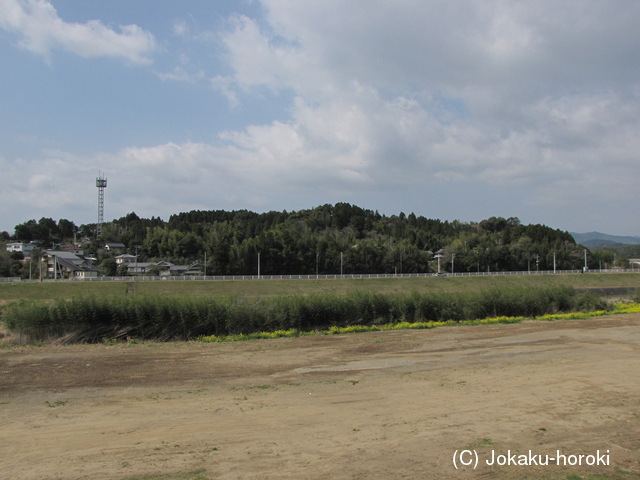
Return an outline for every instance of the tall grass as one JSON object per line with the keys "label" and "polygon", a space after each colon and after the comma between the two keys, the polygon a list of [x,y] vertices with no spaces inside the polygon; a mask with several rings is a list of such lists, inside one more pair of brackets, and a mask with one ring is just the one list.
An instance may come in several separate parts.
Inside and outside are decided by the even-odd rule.
{"label": "tall grass", "polygon": [[410,323],[472,320],[495,317],[532,317],[556,313],[586,310],[599,310],[608,308],[606,302],[593,295],[576,292],[572,287],[557,286],[546,288],[495,288],[479,292],[457,293],[424,293],[382,294],[373,292],[357,291],[344,294],[318,294],[261,298],[231,297],[227,298],[171,296],[78,297],[73,299],[56,301],[52,303],[19,301],[7,306],[3,321],[8,329],[23,336],[27,341],[41,341],[63,337],[75,342],[95,342],[105,338],[126,338],[165,340],[178,339],[184,340],[204,336],[246,335],[261,332],[325,330],[360,325],[374,326],[406,322]]}

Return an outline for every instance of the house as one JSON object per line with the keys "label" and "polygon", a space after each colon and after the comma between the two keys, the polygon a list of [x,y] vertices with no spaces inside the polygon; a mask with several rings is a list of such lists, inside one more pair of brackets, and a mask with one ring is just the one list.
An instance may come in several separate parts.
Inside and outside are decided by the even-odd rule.
{"label": "house", "polygon": [[151,266],[156,265],[156,263],[140,262],[136,262],[132,263],[127,263],[127,273],[132,274],[139,274],[143,275],[147,273]]}
{"label": "house", "polygon": [[163,261],[153,263],[143,262],[131,263],[127,264],[127,270],[129,274],[148,275],[171,276],[176,276],[199,275],[201,265],[197,262],[190,265],[175,265],[169,262]]}
{"label": "house", "polygon": [[92,265],[85,259],[80,257],[74,253],[60,250],[46,250],[42,256],[42,261],[46,266],[46,278],[65,278],[76,277],[80,278],[95,277],[99,276],[100,270],[96,267]]}
{"label": "house", "polygon": [[128,265],[135,262],[136,260],[136,256],[128,254],[123,254],[115,257],[116,264],[119,265]]}
{"label": "house", "polygon": [[69,246],[64,246],[59,248],[60,251],[68,252],[81,257],[85,254],[83,249],[73,245]]}
{"label": "house", "polygon": [[186,276],[187,275],[196,275],[200,274],[201,266],[200,262],[196,262],[189,265],[173,265],[174,268],[170,270],[170,275]]}
{"label": "house", "polygon": [[140,262],[128,265],[128,272],[134,274],[167,276],[172,275],[171,271],[175,269],[175,265],[169,262],[163,261],[158,262]]}
{"label": "house", "polygon": [[127,247],[122,243],[116,242],[109,242],[111,243],[107,243],[104,247],[105,250],[110,251],[119,250],[123,250]]}
{"label": "house", "polygon": [[27,243],[19,242],[14,243],[6,243],[6,250],[9,252],[20,252],[27,256],[31,253],[32,250],[39,248],[38,244],[34,242]]}

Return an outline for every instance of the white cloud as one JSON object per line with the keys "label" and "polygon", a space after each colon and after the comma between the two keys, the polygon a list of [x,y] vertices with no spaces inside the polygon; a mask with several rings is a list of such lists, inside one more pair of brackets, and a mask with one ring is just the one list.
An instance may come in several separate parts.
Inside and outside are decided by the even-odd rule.
{"label": "white cloud", "polygon": [[195,83],[205,78],[205,73],[201,70],[193,72],[188,71],[184,68],[180,66],[175,66],[172,71],[166,72],[157,72],[157,76],[162,80],[167,80],[181,82],[191,83]]}
{"label": "white cloud", "polygon": [[240,88],[246,89],[255,86],[263,86],[275,91],[289,87],[292,71],[301,67],[301,60],[295,47],[288,45],[278,45],[262,32],[256,21],[245,16],[239,15],[231,18],[232,29],[227,35],[223,37],[223,41],[228,50],[227,59],[234,72],[234,78]]}
{"label": "white cloud", "polygon": [[[566,209],[610,207],[612,194],[629,205],[640,201],[633,183],[640,175],[637,153],[640,149],[640,63],[638,59],[640,4],[625,0],[568,2],[509,0],[470,1],[372,0],[326,0],[318,3],[295,0],[261,0],[263,16],[231,15],[224,30],[213,36],[190,32],[191,23],[176,21],[164,48],[190,49],[159,77],[166,80],[199,81],[206,75],[210,86],[229,100],[230,112],[215,111],[218,118],[228,115],[235,126],[192,142],[172,138],[160,139],[149,147],[114,147],[114,151],[71,161],[108,168],[115,180],[109,191],[121,200],[123,213],[148,204],[150,216],[193,208],[217,208],[222,199],[235,208],[274,208],[274,199],[287,197],[297,208],[314,205],[305,200],[332,201],[367,198],[366,207],[380,208],[377,201],[382,192],[396,192],[412,210],[420,210],[408,192],[444,192],[452,196],[437,201],[442,209],[449,203],[480,211],[483,199],[467,198],[467,190],[448,191],[446,185],[480,186],[476,190],[517,192],[518,204],[509,197],[502,202],[518,217],[522,208],[554,215]],[[48,2],[0,0],[2,27],[20,33],[24,47],[47,56],[53,48],[65,48],[84,55],[79,38],[87,34],[100,51],[100,36],[119,35],[125,40],[144,37],[142,30],[116,33],[100,23],[64,24]],[[60,33],[61,25],[78,30],[74,36]],[[148,60],[153,50],[140,48],[137,55]],[[219,54],[214,66],[206,62],[212,54]],[[175,120],[188,122],[189,112]]]}
{"label": "white cloud", "polygon": [[135,25],[123,25],[116,31],[106,26],[98,20],[91,20],[85,23],[69,23],[61,19],[50,2],[43,0],[0,0],[0,26],[6,30],[17,33],[20,37],[19,44],[22,48],[43,56],[49,61],[53,49],[60,48],[85,58],[112,57],[122,58],[134,64],[151,64],[151,54],[157,49],[156,40],[152,34]]}
{"label": "white cloud", "polygon": [[[224,77],[225,92],[234,91],[234,101],[260,86],[273,90],[291,89],[298,97],[291,107],[290,127],[303,137],[301,158],[325,157],[325,164],[360,165],[366,177],[401,182],[431,178],[473,178],[496,184],[537,182],[547,176],[582,175],[574,159],[579,157],[601,173],[597,178],[605,179],[608,173],[601,157],[613,147],[629,162],[637,142],[618,133],[638,127],[639,100],[634,73],[639,61],[630,59],[631,45],[640,43],[631,18],[639,19],[640,7],[623,2],[605,7],[599,2],[569,4],[497,1],[470,3],[399,1],[362,2],[337,0],[311,4],[290,0],[263,0],[267,11],[266,24],[244,17],[234,17],[232,28],[224,38],[233,75]],[[262,129],[252,141],[268,149],[273,142]],[[611,88],[622,89],[622,95],[610,95]],[[242,133],[248,138],[256,131],[254,127]],[[608,139],[619,139],[614,146]]]}
{"label": "white cloud", "polygon": [[190,29],[188,24],[187,23],[184,19],[179,19],[173,22],[173,31],[174,35],[182,37],[188,34]]}
{"label": "white cloud", "polygon": [[235,88],[235,80],[230,77],[218,75],[210,80],[212,89],[220,91],[227,100],[231,107],[237,107],[239,104],[238,94]]}
{"label": "white cloud", "polygon": [[83,201],[78,201],[77,195],[83,190],[81,186],[75,189],[64,188],[62,178],[73,178],[83,169],[75,157],[54,152],[50,152],[43,158],[30,160],[21,158],[10,161],[0,156],[0,169],[3,173],[0,179],[0,216],[3,220],[0,230],[6,230],[13,234],[12,227],[32,218],[37,220],[43,217],[72,218],[72,214]]}

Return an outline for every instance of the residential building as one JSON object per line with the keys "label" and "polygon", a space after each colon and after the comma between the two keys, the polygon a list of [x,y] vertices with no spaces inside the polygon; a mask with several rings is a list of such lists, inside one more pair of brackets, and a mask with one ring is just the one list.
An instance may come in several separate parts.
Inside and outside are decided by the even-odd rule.
{"label": "residential building", "polygon": [[176,265],[165,261],[155,262],[156,263],[144,262],[131,263],[127,264],[127,270],[128,274],[141,275],[180,276],[199,275],[201,266],[199,262],[194,263],[190,265]]}
{"label": "residential building", "polygon": [[27,243],[21,242],[16,242],[12,243],[6,243],[6,250],[9,252],[20,252],[27,256],[30,254],[32,250],[39,248],[39,244],[34,242]]}
{"label": "residential building", "polygon": [[63,246],[58,249],[58,250],[74,254],[81,257],[84,255],[84,250],[77,246],[71,245],[69,246]]}
{"label": "residential building", "polygon": [[124,250],[126,247],[123,243],[117,242],[111,242],[106,244],[105,243],[104,249],[108,251],[120,250]]}
{"label": "residential building", "polygon": [[128,254],[123,254],[115,257],[116,264],[121,265],[128,265],[132,263],[135,263],[136,259],[136,256]]}
{"label": "residential building", "polygon": [[42,261],[46,266],[46,278],[95,277],[100,276],[100,270],[85,259],[78,256],[70,252],[59,250],[46,250],[42,256]]}

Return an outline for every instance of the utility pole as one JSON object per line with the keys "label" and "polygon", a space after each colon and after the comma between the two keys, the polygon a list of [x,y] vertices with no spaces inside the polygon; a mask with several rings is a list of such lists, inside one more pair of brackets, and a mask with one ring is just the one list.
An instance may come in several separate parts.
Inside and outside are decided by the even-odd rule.
{"label": "utility pole", "polygon": [[587,254],[587,249],[584,249],[584,272],[586,273],[588,271]]}
{"label": "utility pole", "polygon": [[138,255],[138,248],[141,246],[139,245],[135,245],[135,266],[137,271]]}
{"label": "utility pole", "polygon": [[440,271],[440,258],[441,258],[444,256],[439,253],[435,256],[437,258],[438,266],[438,272],[437,272],[439,275]]}

